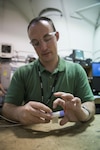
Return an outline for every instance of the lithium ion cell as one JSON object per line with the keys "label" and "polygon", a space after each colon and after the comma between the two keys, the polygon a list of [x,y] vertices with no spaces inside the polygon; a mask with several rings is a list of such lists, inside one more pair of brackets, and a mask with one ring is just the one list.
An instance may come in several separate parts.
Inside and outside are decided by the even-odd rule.
{"label": "lithium ion cell", "polygon": [[60,110],[62,111],[53,112],[52,114],[53,118],[58,117],[59,118],[64,116],[64,110]]}

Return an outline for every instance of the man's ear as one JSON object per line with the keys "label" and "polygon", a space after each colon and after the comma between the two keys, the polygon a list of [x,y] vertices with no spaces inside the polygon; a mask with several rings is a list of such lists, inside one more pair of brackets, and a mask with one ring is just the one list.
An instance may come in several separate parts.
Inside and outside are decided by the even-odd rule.
{"label": "man's ear", "polygon": [[59,39],[59,32],[56,32],[55,37],[56,35],[57,42]]}

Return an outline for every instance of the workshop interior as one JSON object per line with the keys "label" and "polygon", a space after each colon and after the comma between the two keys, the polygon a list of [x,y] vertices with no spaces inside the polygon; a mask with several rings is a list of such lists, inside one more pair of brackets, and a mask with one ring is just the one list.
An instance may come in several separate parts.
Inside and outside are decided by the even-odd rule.
{"label": "workshop interior", "polygon": [[[30,20],[38,16],[45,16],[50,17],[53,21],[60,35],[60,39],[58,42],[58,50],[59,55],[65,59],[66,61],[70,61],[74,63],[78,63],[85,69],[89,83],[95,98],[100,99],[100,39],[100,1],[98,0],[59,0],[4,0],[0,0],[0,81],[6,91],[9,87],[10,82],[12,77],[14,73],[19,67],[27,64],[37,59],[38,58],[33,47],[30,45],[27,33],[27,27]],[[96,104],[96,113],[100,115],[100,100],[98,100]],[[2,108],[5,96],[0,96],[0,107]]]}

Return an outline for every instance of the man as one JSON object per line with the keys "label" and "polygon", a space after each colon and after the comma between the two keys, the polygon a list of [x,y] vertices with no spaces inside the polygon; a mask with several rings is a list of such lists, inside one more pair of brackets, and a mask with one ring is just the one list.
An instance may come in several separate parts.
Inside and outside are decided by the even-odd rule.
{"label": "man", "polygon": [[[52,118],[52,112],[57,111],[63,109],[65,114],[61,120],[59,125],[63,125],[70,121],[74,122],[79,121],[83,121],[83,122],[87,121],[93,117],[95,113],[95,109],[94,98],[89,85],[86,74],[82,67],[78,64],[68,62],[58,56],[57,51],[57,42],[59,38],[59,34],[56,30],[53,23],[49,18],[43,17],[37,17],[30,22],[27,30],[29,38],[39,58],[33,62],[29,64],[18,69],[13,76],[7,95],[5,99],[5,102],[3,106],[2,113],[7,118],[20,122],[21,124],[28,125],[36,123],[49,123]],[[23,103],[24,101],[24,105],[22,105]]]}

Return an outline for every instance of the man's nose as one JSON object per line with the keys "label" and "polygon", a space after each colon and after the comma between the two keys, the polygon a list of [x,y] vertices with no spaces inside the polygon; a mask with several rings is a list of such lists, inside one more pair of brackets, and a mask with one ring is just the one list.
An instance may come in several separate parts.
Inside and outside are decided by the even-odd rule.
{"label": "man's nose", "polygon": [[43,40],[41,40],[40,43],[40,49],[45,51],[47,48],[47,43]]}

